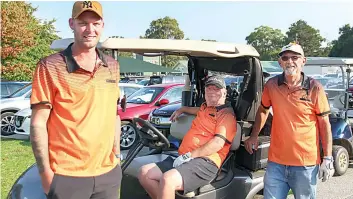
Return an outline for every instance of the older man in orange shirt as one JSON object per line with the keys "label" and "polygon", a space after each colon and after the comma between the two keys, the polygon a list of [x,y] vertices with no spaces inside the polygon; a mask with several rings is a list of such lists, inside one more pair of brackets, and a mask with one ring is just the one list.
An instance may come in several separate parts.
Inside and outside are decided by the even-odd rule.
{"label": "older man in orange shirt", "polygon": [[221,76],[211,76],[206,80],[205,96],[206,102],[199,107],[183,107],[175,112],[170,119],[174,120],[182,113],[187,113],[197,115],[192,124],[191,128],[184,137],[178,152],[180,156],[174,160],[171,156],[161,162],[149,164],[142,167],[139,174],[139,179],[141,184],[146,190],[152,199],[171,199],[175,198],[175,190],[183,190],[187,193],[196,189],[209,183],[215,178],[220,167],[229,152],[232,141],[236,133],[236,121],[234,112],[231,106],[225,103],[226,95],[226,88],[224,80]]}

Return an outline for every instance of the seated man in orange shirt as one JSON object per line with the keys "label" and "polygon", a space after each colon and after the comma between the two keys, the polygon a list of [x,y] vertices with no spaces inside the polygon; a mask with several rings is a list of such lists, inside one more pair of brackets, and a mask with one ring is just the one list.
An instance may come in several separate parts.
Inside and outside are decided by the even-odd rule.
{"label": "seated man in orange shirt", "polygon": [[215,178],[220,167],[229,152],[232,141],[236,133],[236,120],[234,112],[231,106],[225,103],[226,95],[226,86],[224,80],[221,76],[211,76],[206,80],[205,95],[206,102],[199,107],[183,107],[173,113],[170,120],[174,121],[180,114],[185,113],[197,115],[193,121],[190,129],[184,137],[178,152],[180,156],[174,160],[171,156],[161,162],[145,165],[140,169],[139,180],[152,199],[171,199],[175,198],[175,190],[182,190],[187,193],[208,184]]}

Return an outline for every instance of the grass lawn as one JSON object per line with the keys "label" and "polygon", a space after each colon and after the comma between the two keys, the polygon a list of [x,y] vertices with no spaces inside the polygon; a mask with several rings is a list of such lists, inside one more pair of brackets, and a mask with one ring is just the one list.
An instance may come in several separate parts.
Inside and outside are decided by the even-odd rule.
{"label": "grass lawn", "polygon": [[21,174],[35,162],[31,147],[29,141],[17,140],[7,139],[1,138],[1,160],[2,158],[1,165],[1,194],[0,198],[6,198],[8,193],[11,188],[13,184]]}

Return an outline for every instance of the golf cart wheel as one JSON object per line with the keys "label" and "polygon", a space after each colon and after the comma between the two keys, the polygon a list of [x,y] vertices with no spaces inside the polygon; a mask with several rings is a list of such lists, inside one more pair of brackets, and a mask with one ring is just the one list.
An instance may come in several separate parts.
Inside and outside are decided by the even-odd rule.
{"label": "golf cart wheel", "polygon": [[6,112],[1,114],[1,135],[6,136],[13,135],[15,130],[14,117],[15,117],[13,112]]}
{"label": "golf cart wheel", "polygon": [[338,145],[334,145],[333,148],[334,167],[335,171],[334,176],[340,176],[345,174],[348,168],[349,164],[349,156],[347,150],[343,147]]}
{"label": "golf cart wheel", "polygon": [[121,124],[121,129],[120,146],[121,150],[127,150],[131,148],[138,140],[139,138],[136,127],[134,126],[132,122],[126,121],[122,121]]}

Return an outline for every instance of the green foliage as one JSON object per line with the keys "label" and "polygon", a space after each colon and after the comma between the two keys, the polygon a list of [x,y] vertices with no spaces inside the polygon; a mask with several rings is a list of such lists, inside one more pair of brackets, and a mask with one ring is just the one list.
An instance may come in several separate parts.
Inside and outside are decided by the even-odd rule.
{"label": "green foliage", "polygon": [[179,27],[177,20],[166,16],[166,17],[155,20],[154,20],[150,23],[150,27],[146,30],[145,34],[145,38],[160,39],[183,39],[184,37],[184,33]]}
{"label": "green foliage", "polygon": [[40,59],[55,52],[49,48],[52,41],[59,38],[56,34],[54,24],[55,20],[47,21],[41,21],[35,18],[33,14],[36,10],[29,3],[21,2],[2,2],[1,18],[3,19],[1,24],[2,28],[1,37],[2,58],[1,62],[2,68],[2,78],[10,80],[24,80],[29,81],[32,79],[32,75],[37,63]]}
{"label": "green foliage", "polygon": [[287,34],[286,43],[287,44],[291,42],[296,41],[302,46],[306,57],[315,57],[326,56],[329,55],[324,53],[328,51],[326,48],[322,48],[322,42],[326,41],[326,39],[321,36],[319,30],[315,29],[309,25],[308,25],[306,21],[302,20],[298,20],[298,21],[292,24],[291,25],[286,33]]}
{"label": "green foliage", "polygon": [[[179,27],[177,20],[166,16],[166,17],[155,20],[154,20],[150,23],[150,27],[146,30],[145,35],[140,37],[141,38],[162,39],[184,39],[184,33]],[[167,67],[171,67],[175,66],[182,57],[176,56],[168,55],[162,57],[162,65]]]}
{"label": "green foliage", "polygon": [[339,32],[340,36],[339,36],[338,40],[335,40],[332,42],[333,46],[329,54],[330,57],[353,57],[353,27],[349,27],[351,26],[348,24],[347,24],[340,28],[339,27]]}
{"label": "green foliage", "polygon": [[274,29],[268,26],[262,26],[255,28],[254,32],[250,33],[250,35],[246,37],[247,44],[251,45],[259,52],[261,60],[265,60],[270,61],[277,60],[278,54],[278,53],[281,49],[282,46],[284,46],[284,41],[285,37],[283,33],[278,29]]}

